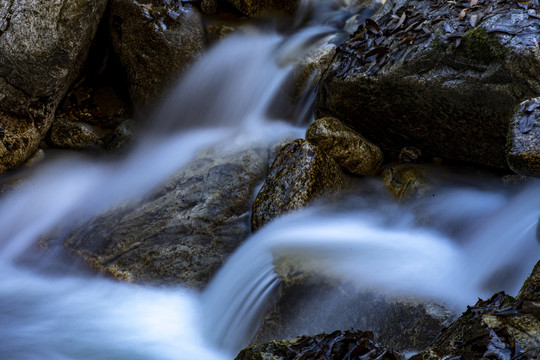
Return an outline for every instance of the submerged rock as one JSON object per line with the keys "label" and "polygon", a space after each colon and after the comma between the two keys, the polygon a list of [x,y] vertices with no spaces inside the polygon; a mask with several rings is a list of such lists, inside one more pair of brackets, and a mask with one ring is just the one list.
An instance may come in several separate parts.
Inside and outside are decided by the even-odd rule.
{"label": "submerged rock", "polygon": [[252,210],[251,223],[252,230],[256,230],[277,217],[288,212],[302,208],[318,197],[345,188],[345,176],[334,160],[329,157],[315,145],[303,139],[298,139],[284,146],[277,156],[270,169],[265,182],[255,199]]}
{"label": "submerged rock", "polygon": [[358,331],[336,331],[330,334],[324,333],[312,336],[304,336],[290,340],[274,341],[250,347],[242,350],[234,360],[262,360],[266,359],[279,360],[324,359],[342,360],[365,359],[396,360],[400,360],[405,359],[401,355],[391,350],[384,349],[375,343],[372,332]]}
{"label": "submerged rock", "polygon": [[412,165],[408,165],[398,164],[398,165],[391,167],[385,169],[383,173],[383,180],[386,186],[398,200],[404,202],[422,197],[426,192],[428,185],[423,173],[420,167]]}
{"label": "submerged rock", "polygon": [[510,123],[508,138],[508,150],[507,159],[509,167],[515,172],[521,175],[540,177],[540,98],[534,98],[521,103]]}
{"label": "submerged rock", "polygon": [[374,175],[379,169],[383,160],[383,155],[380,149],[356,132],[333,117],[328,117],[319,119],[309,126],[306,132],[306,139],[314,144],[337,162],[345,170],[358,175]]}
{"label": "submerged rock", "polygon": [[146,4],[131,0],[112,0],[110,7],[110,17],[111,37],[114,50],[127,74],[130,86],[130,93],[135,104],[141,107],[153,106],[159,97],[186,68],[202,55],[204,48],[204,32],[198,10],[189,2],[176,2],[160,1]]}
{"label": "submerged rock", "polygon": [[106,0],[23,1],[5,0],[0,2],[0,172],[18,166],[33,154],[51,126],[56,108],[69,87],[79,74],[85,60],[100,20],[107,4]]}
{"label": "submerged rock", "polygon": [[523,100],[540,94],[540,59],[538,55],[537,35],[540,29],[533,6],[514,2],[477,2],[469,9],[469,2],[438,2],[419,0],[388,0],[372,20],[368,20],[338,48],[334,63],[321,83],[316,102],[316,117],[334,116],[345,122],[377,144],[385,151],[398,152],[402,147],[411,146],[419,147],[426,156],[437,156],[499,167],[507,167],[505,146],[508,124],[515,107]]}
{"label": "submerged rock", "polygon": [[95,127],[87,123],[81,122],[75,122],[63,119],[64,118],[57,118],[53,123],[50,132],[49,140],[55,147],[74,149],[84,149],[95,146],[99,146],[101,143],[99,132]]}
{"label": "submerged rock", "polygon": [[70,234],[64,241],[65,246],[80,256],[96,269],[123,280],[164,284],[182,284],[194,287],[203,287],[229,254],[249,235],[249,217],[251,201],[256,185],[261,181],[267,169],[266,148],[205,153],[176,174],[154,194],[140,202],[119,207],[99,216]]}
{"label": "submerged rock", "polygon": [[395,296],[373,290],[361,290],[351,284],[345,283],[323,274],[303,269],[301,258],[279,260],[275,270],[283,281],[278,300],[271,310],[264,318],[260,330],[252,343],[261,343],[276,339],[292,338],[303,334],[307,335],[352,328],[368,330],[374,333],[375,340],[383,346],[399,351],[411,351],[425,348],[432,342],[442,329],[448,326],[456,317],[454,313],[442,305],[412,297]]}

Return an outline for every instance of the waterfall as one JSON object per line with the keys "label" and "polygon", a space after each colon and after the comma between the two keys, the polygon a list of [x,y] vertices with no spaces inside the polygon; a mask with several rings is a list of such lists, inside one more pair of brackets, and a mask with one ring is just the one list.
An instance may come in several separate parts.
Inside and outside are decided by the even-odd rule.
{"label": "waterfall", "polygon": [[[209,51],[176,86],[153,117],[139,142],[125,158],[106,162],[71,155],[39,166],[23,185],[0,199],[0,354],[7,359],[230,359],[251,340],[265,311],[273,304],[281,282],[274,270],[274,263],[285,256],[296,257],[303,268],[324,272],[334,277],[353,282],[359,287],[377,287],[391,291],[439,299],[458,307],[475,301],[476,297],[504,289],[514,293],[538,257],[539,247],[533,235],[540,210],[537,184],[526,186],[517,194],[502,188],[481,189],[465,185],[454,188],[441,186],[436,196],[408,206],[399,206],[385,197],[373,203],[370,197],[355,195],[336,204],[319,205],[278,219],[256,233],[230,258],[205,291],[201,293],[180,287],[167,289],[121,283],[75,270],[52,253],[20,262],[21,255],[30,256],[40,238],[59,229],[65,231],[116,205],[137,199],[151,191],[207,146],[263,141],[272,142],[288,134],[301,137],[302,128],[289,122],[274,111],[268,112],[299,55],[333,30],[330,24],[344,14],[342,10],[309,18],[328,23],[320,26],[300,17],[297,26],[304,26],[291,36],[253,28],[225,40]],[[415,205],[435,219],[428,227],[417,223],[418,214]]]}

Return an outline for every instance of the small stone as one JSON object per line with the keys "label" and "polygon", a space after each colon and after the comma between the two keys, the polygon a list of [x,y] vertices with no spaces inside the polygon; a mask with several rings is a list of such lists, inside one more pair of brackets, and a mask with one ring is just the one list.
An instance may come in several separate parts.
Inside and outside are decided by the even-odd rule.
{"label": "small stone", "polygon": [[361,175],[374,175],[379,169],[383,160],[383,155],[379,147],[373,144],[337,119],[332,117],[326,117],[317,120],[309,126],[306,132],[306,139],[314,144],[335,160],[343,169],[354,174]]}
{"label": "small stone", "polygon": [[106,150],[114,152],[120,152],[124,150],[133,142],[134,138],[132,121],[128,119],[123,122],[107,137],[105,146]]}
{"label": "small stone", "polygon": [[422,154],[420,149],[419,149],[415,147],[405,147],[401,149],[399,156],[399,161],[402,163],[416,163],[420,158]]}
{"label": "small stone", "polygon": [[285,213],[302,208],[321,195],[338,191],[345,187],[345,177],[336,162],[315,145],[303,139],[298,139],[284,146],[270,168],[266,181],[256,197],[252,210],[251,226],[253,231],[261,227],[270,221]]}
{"label": "small stone", "polygon": [[202,0],[201,3],[201,9],[205,14],[212,15],[216,13],[217,13],[218,7],[218,2],[215,0]]}
{"label": "small stone", "polygon": [[424,178],[421,169],[417,167],[406,165],[397,165],[397,166],[385,169],[383,173],[383,180],[386,186],[400,202],[405,202],[411,199],[418,198],[425,194],[427,187],[427,183]]}

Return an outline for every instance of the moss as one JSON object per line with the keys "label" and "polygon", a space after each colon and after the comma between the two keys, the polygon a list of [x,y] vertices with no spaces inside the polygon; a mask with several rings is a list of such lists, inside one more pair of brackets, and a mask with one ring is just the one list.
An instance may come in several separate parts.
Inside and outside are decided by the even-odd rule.
{"label": "moss", "polygon": [[474,27],[466,32],[462,38],[461,44],[458,52],[467,58],[483,64],[487,64],[494,61],[501,60],[505,57],[509,49],[502,45],[496,35],[488,33],[484,27]]}

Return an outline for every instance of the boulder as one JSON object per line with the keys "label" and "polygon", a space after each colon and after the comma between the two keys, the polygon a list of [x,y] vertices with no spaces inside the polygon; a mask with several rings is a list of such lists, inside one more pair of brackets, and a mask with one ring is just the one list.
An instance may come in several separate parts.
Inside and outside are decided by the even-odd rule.
{"label": "boulder", "polygon": [[142,108],[154,106],[164,91],[181,75],[188,66],[201,56],[205,46],[204,33],[198,9],[190,2],[173,2],[162,0],[149,3],[140,3],[134,0],[112,0],[110,7],[110,32],[114,51],[126,72],[130,87],[130,92],[134,104]]}
{"label": "boulder", "polygon": [[302,139],[297,139],[284,146],[279,153],[271,166],[265,182],[257,195],[252,208],[251,225],[253,232],[273,219],[288,212],[302,208],[318,197],[328,193],[335,192],[345,187],[345,176],[335,161],[310,142]]}
{"label": "boulder", "polygon": [[321,359],[346,360],[361,359],[398,360],[405,359],[401,355],[391,350],[384,349],[374,342],[373,335],[371,332],[358,331],[338,331],[328,334],[324,333],[312,336],[305,336],[288,340],[274,341],[243,349],[234,360],[263,360],[267,359],[280,360]]}
{"label": "boulder", "polygon": [[1,0],[0,5],[0,172],[18,166],[33,154],[51,126],[56,108],[72,83],[80,73],[99,23],[107,5],[107,0],[42,1],[34,0],[22,2],[13,0]]}
{"label": "boulder", "polygon": [[538,54],[537,38],[540,27],[533,4],[514,2],[474,2],[466,1],[436,2],[420,0],[389,0],[378,12],[338,47],[334,62],[322,81],[316,100],[316,117],[334,116],[345,122],[388,152],[398,153],[403,147],[415,146],[426,156],[437,156],[503,168],[507,167],[505,146],[508,124],[516,106],[523,100],[540,95],[540,58]]}
{"label": "boulder", "polygon": [[345,170],[351,173],[359,175],[374,175],[379,169],[383,160],[383,155],[380,149],[375,145],[347,126],[342,123],[337,119],[332,117],[325,117],[317,120],[308,127],[305,137],[309,141],[314,144],[332,158]]}
{"label": "boulder", "polygon": [[138,203],[121,206],[101,215],[80,227],[63,240],[65,246],[81,257],[95,269],[123,280],[161,284],[182,284],[193,287],[202,288],[221,265],[225,259],[250,233],[249,222],[250,206],[255,188],[262,180],[267,169],[266,147],[225,151],[221,153],[217,150],[203,154],[167,181],[158,191]]}
{"label": "boulder", "polygon": [[540,177],[540,98],[533,98],[521,103],[510,123],[508,138],[508,148],[507,159],[509,167],[518,174],[528,176]]}

